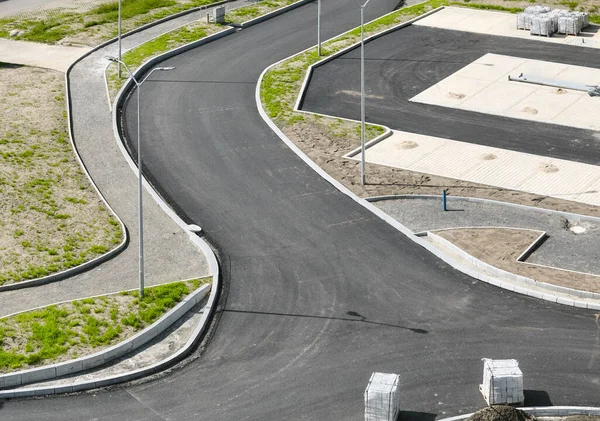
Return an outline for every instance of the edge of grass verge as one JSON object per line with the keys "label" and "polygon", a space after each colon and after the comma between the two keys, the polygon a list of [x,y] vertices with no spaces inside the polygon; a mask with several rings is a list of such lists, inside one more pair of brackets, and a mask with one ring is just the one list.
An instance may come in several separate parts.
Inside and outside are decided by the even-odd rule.
{"label": "edge of grass verge", "polygon": [[[25,342],[25,351],[29,350],[29,355],[11,354],[0,348],[0,364],[2,364],[0,377],[16,376],[25,371],[44,370],[47,366],[56,364],[67,365],[112,351],[139,336],[145,335],[152,328],[164,323],[168,316],[187,300],[201,291],[203,286],[213,284],[213,275],[166,283],[147,287],[143,298],[140,297],[138,288],[134,289],[55,303],[0,317],[0,346],[9,339],[9,344],[18,333],[28,332],[20,340]],[[80,357],[76,355],[69,359],[60,360],[72,347],[83,344],[84,355]],[[119,296],[129,300],[128,313],[118,312]],[[164,326],[147,340],[150,340],[170,326],[178,318]],[[106,319],[97,320],[94,316],[101,312]],[[22,328],[17,333],[14,328],[15,324]],[[118,337],[124,330],[128,330],[124,337]],[[81,332],[75,333],[71,330],[79,327]],[[126,349],[121,355],[136,348]],[[12,361],[15,367],[6,367]],[[59,317],[63,323],[56,323]],[[148,341],[141,341],[140,346]]]}

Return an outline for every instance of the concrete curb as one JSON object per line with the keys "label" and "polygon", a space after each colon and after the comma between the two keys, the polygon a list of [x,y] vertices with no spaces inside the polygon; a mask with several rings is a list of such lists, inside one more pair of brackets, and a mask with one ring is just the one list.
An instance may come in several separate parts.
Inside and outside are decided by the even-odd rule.
{"label": "concrete curb", "polygon": [[267,20],[299,7],[303,5],[315,1],[313,0],[301,0],[291,4],[275,10],[264,15],[255,18],[245,22],[241,23],[241,27],[244,29]]}
{"label": "concrete curb", "polygon": [[[553,407],[519,407],[518,409],[522,410],[534,416],[539,417],[568,416],[573,415],[600,415],[600,407],[590,407],[568,406],[557,406]],[[437,421],[461,421],[470,417],[473,413],[456,416],[441,419]]]}
{"label": "concrete curb", "polygon": [[[428,232],[427,237],[431,238],[433,245],[438,244],[451,250],[481,270],[501,280],[513,284],[513,291],[520,292],[522,288],[518,284],[522,285],[527,291],[521,293],[538,298],[542,294],[542,298],[546,300],[576,307],[600,310],[600,303],[592,303],[581,301],[574,299],[568,299],[551,294],[552,292],[566,294],[578,298],[600,300],[600,294],[591,292],[583,291],[539,281],[503,270],[482,261],[469,254],[465,251],[444,238],[432,232]],[[527,286],[531,286],[546,290],[550,293],[545,295],[539,291],[530,290]]]}
{"label": "concrete curb", "polygon": [[[64,362],[46,366],[0,375],[0,388],[10,388],[37,382],[49,380],[97,367],[113,360],[145,344],[164,331],[199,302],[205,298],[211,288],[210,283],[200,287],[154,323],[135,335],[111,347],[91,355]],[[0,398],[9,397],[15,397],[19,391],[15,390],[0,391]]]}
{"label": "concrete curb", "polygon": [[260,94],[262,81],[266,73],[272,68],[297,55],[296,54],[272,64],[263,70],[258,80],[255,92],[255,99],[259,113],[265,122],[282,141],[301,159],[318,174],[341,192],[395,228],[414,242],[427,250],[446,263],[467,275],[507,290],[513,291],[554,302],[559,301],[552,299],[558,297],[545,296],[536,291],[525,288],[517,287],[490,276],[475,271],[460,263],[450,256],[444,253],[421,238],[415,236],[411,230],[378,208],[368,201],[358,196],[338,181],[332,177],[321,168],[313,161],[281,131],[269,117],[263,108]]}
{"label": "concrete curb", "polygon": [[[600,224],[600,217],[597,217],[554,210],[523,205],[489,199],[477,198],[462,196],[452,196],[448,195],[446,198],[448,202],[464,200],[477,203],[488,203],[520,209],[525,209],[531,211],[538,212],[550,215],[556,215],[578,222],[592,222]],[[384,196],[377,196],[365,198],[368,202],[375,202],[384,200],[405,199],[414,199],[441,200],[442,196],[438,195],[386,195]]]}

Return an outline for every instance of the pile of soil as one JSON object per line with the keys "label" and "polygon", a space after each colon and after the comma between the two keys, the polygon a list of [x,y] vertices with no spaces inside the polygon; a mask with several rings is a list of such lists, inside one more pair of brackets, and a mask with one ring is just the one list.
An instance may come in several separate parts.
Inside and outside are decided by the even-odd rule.
{"label": "pile of soil", "polygon": [[467,421],[536,421],[536,418],[529,414],[523,411],[513,407],[504,405],[496,405],[482,409],[467,419]]}

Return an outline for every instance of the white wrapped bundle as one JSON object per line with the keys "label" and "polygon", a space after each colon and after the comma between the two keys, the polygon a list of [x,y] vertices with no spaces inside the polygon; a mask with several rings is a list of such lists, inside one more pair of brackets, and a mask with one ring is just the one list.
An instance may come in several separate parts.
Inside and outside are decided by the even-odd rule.
{"label": "white wrapped bundle", "polygon": [[524,402],[523,385],[523,376],[516,360],[493,360],[484,358],[483,383],[482,381],[481,390],[488,405],[503,404],[515,404]]}
{"label": "white wrapped bundle", "polygon": [[392,421],[396,420],[399,410],[399,376],[395,374],[381,373],[373,372],[365,392],[365,421]]}
{"label": "white wrapped bundle", "polygon": [[526,20],[527,14],[523,13],[519,13],[517,16],[517,29],[526,29]]}
{"label": "white wrapped bundle", "polygon": [[536,16],[532,19],[531,24],[531,35],[541,35],[541,19],[537,16]]}

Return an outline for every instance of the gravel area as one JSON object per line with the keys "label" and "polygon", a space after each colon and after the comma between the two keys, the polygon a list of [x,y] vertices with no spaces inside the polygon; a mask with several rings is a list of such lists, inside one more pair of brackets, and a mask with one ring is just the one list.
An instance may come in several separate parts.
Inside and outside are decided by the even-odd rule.
{"label": "gravel area", "polygon": [[[546,231],[549,237],[527,260],[527,262],[600,275],[600,251],[597,246],[600,242],[600,224],[585,222],[577,223],[556,215],[549,215],[533,210],[536,208],[516,208],[499,204],[473,202],[463,199],[449,200],[447,206],[448,212],[442,212],[441,198],[436,200],[420,198],[410,199],[398,199],[374,202],[375,205],[415,232],[462,227],[504,227],[534,229]],[[586,229],[583,233],[577,234],[572,230],[579,230],[575,227]]]}

